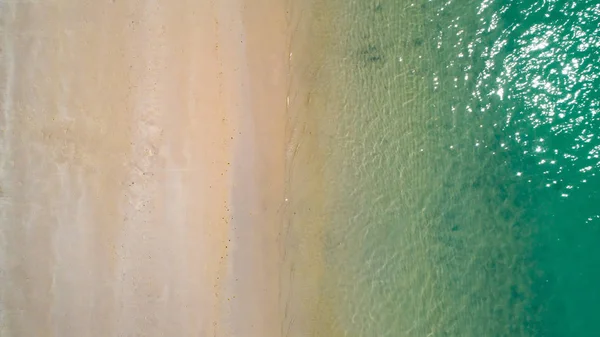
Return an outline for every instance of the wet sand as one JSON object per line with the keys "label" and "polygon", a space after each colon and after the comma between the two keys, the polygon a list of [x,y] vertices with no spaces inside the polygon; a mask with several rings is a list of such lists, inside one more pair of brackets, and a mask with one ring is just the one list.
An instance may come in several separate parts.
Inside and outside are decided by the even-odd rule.
{"label": "wet sand", "polygon": [[283,1],[252,0],[194,1],[71,0],[65,1],[1,2],[0,122],[0,336],[245,336],[284,336],[283,292],[282,233],[287,136],[285,130],[289,72],[289,6]]}

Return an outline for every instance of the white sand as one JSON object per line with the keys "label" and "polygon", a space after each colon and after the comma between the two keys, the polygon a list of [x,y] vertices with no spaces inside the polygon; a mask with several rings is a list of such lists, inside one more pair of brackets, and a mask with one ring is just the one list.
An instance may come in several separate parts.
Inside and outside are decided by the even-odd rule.
{"label": "white sand", "polygon": [[285,138],[288,44],[285,3],[265,0],[184,0],[160,1],[109,0],[1,1],[0,104],[0,337],[170,336],[283,336],[281,280],[281,207],[285,174]]}

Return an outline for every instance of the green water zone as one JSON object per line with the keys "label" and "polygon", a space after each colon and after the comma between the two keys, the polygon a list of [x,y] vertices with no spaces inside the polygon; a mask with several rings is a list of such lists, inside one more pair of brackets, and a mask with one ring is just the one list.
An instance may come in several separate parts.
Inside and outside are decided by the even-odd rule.
{"label": "green water zone", "polygon": [[323,154],[324,210],[326,222],[323,247],[326,266],[321,287],[328,298],[327,314],[317,321],[314,335],[373,336],[600,336],[593,317],[599,317],[600,251],[598,176],[600,143],[599,137],[600,5],[593,1],[374,1],[329,1],[328,21],[317,21],[316,25],[329,23],[328,45],[321,70],[315,76],[319,87],[312,104],[320,113],[314,135]]}

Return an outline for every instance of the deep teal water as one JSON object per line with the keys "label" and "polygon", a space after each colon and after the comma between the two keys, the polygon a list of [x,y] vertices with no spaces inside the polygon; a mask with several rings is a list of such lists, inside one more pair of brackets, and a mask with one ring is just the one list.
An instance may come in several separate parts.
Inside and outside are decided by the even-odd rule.
{"label": "deep teal water", "polygon": [[[332,226],[327,235],[328,281],[325,292],[340,304],[332,323],[345,336],[600,336],[600,1],[526,0],[519,1],[479,0],[351,0],[339,2],[333,21],[334,30],[326,66],[337,81],[325,80],[327,96],[319,134],[328,159],[326,169]],[[330,82],[344,83],[342,90]]]}
{"label": "deep teal water", "polygon": [[600,336],[600,326],[596,323],[600,313],[600,182],[598,175],[600,165],[600,1],[529,1],[502,6],[499,11],[504,22],[509,23],[498,41],[506,40],[506,54],[494,61],[503,70],[492,79],[505,89],[505,99],[496,105],[504,119],[499,136],[513,160],[513,166],[522,176],[515,188],[529,190],[537,201],[529,211],[539,231],[533,241],[532,257],[543,276],[536,278],[532,288],[536,304],[544,310],[537,316],[540,328],[539,336]]}

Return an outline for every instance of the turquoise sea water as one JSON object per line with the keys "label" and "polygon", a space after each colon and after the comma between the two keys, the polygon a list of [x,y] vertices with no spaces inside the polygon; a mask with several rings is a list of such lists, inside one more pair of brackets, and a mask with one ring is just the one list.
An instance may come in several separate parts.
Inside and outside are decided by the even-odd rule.
{"label": "turquoise sea water", "polygon": [[315,11],[328,11],[331,21],[324,68],[318,74],[323,95],[316,137],[325,156],[324,181],[328,192],[324,206],[328,223],[323,237],[326,265],[322,291],[334,304],[314,336],[600,336],[600,70],[600,1],[526,0],[519,1],[479,0],[346,0],[315,7]]}

